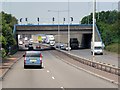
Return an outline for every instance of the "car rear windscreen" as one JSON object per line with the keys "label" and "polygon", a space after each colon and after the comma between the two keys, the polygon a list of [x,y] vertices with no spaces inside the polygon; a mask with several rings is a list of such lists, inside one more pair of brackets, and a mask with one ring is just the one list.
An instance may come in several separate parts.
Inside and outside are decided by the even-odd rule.
{"label": "car rear windscreen", "polygon": [[40,57],[40,53],[28,53],[27,52],[26,57]]}

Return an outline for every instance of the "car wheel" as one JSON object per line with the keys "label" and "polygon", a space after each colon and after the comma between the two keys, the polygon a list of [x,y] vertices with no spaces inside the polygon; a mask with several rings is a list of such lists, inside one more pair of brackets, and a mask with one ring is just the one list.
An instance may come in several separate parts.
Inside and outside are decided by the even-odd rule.
{"label": "car wheel", "polygon": [[93,52],[91,50],[91,55],[93,55]]}
{"label": "car wheel", "polygon": [[42,65],[40,65],[39,67],[41,70],[42,66]]}

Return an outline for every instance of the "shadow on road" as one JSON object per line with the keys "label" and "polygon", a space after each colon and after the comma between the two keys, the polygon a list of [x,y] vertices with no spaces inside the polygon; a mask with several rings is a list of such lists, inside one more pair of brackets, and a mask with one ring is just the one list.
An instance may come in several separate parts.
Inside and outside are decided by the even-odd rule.
{"label": "shadow on road", "polygon": [[44,69],[44,67],[39,67],[33,66],[29,67],[31,66],[24,68],[25,69]]}
{"label": "shadow on road", "polygon": [[37,49],[30,49],[32,50],[26,49],[19,49],[19,51],[46,51],[51,50],[55,50],[55,48],[53,47],[47,47],[49,48]]}

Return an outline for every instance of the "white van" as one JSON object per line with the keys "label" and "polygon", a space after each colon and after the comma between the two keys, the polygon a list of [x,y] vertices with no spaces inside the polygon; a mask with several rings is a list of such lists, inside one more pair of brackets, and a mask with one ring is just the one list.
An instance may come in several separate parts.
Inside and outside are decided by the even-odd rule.
{"label": "white van", "polygon": [[[94,42],[94,52],[95,54],[99,54],[103,55],[103,49],[104,47],[102,42]],[[91,42],[91,54],[93,54],[93,42]]]}
{"label": "white van", "polygon": [[50,46],[54,46],[55,44],[55,39],[53,35],[46,35],[46,40],[44,41],[48,44],[50,44]]}

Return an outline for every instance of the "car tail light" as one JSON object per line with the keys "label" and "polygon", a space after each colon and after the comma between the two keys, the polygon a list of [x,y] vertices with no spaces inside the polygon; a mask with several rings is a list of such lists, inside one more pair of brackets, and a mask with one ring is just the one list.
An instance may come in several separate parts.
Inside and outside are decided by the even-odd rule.
{"label": "car tail light", "polygon": [[42,60],[42,54],[40,54],[40,60]]}

